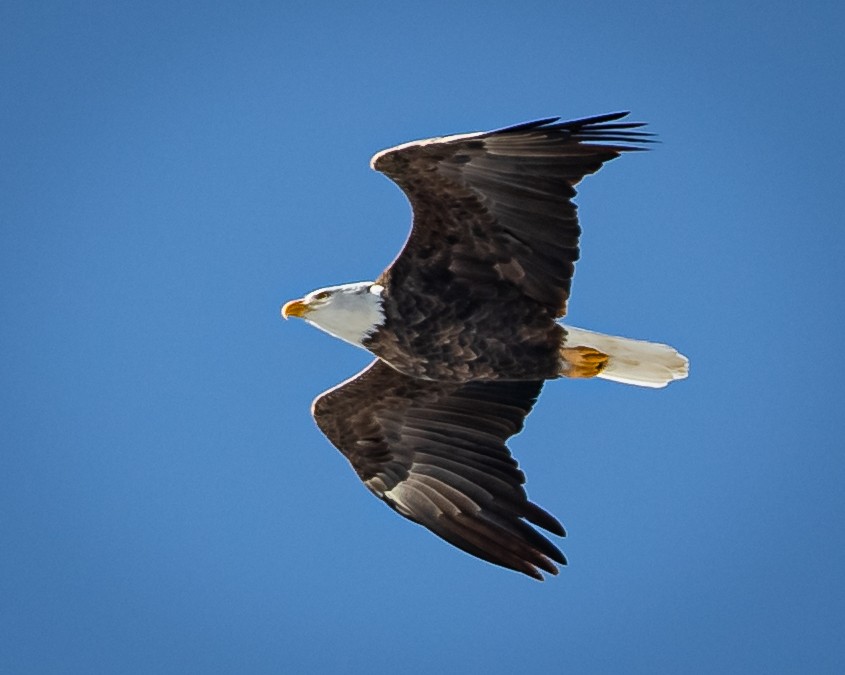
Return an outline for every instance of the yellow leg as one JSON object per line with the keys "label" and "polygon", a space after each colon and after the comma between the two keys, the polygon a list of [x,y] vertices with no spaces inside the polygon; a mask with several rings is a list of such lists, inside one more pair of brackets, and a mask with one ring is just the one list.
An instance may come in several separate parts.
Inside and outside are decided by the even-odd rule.
{"label": "yellow leg", "polygon": [[578,346],[576,347],[565,347],[561,349],[561,356],[564,362],[561,375],[572,378],[591,378],[596,376],[607,366],[609,355],[590,347]]}

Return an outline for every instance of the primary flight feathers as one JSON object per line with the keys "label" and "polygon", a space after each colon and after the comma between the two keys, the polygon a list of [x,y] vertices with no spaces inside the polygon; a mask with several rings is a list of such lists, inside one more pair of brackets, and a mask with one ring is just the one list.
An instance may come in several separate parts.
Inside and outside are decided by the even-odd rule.
{"label": "primary flight feathers", "polygon": [[576,183],[608,161],[649,141],[641,123],[618,122],[625,112],[566,122],[551,118],[492,131],[458,135],[407,143],[374,155],[371,165],[395,181],[408,197],[414,211],[411,234],[396,260],[375,280],[322,288],[283,306],[283,317],[296,316],[339,338],[373,352],[377,359],[359,374],[316,398],[312,409],[316,422],[329,439],[348,459],[365,485],[396,511],[471,554],[542,580],[542,571],[554,574],[565,559],[559,549],[533,526],[563,537],[562,524],[527,498],[523,476],[505,443],[520,430],[546,379],[597,377],[657,388],[687,376],[687,359],[666,345],[614,337],[564,326],[558,321],[566,314],[580,231],[573,198]]}

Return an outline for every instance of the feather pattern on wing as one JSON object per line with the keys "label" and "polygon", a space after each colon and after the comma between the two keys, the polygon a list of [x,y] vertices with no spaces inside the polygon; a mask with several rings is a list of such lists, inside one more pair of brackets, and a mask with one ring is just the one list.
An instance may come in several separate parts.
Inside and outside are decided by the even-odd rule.
{"label": "feather pattern on wing", "polygon": [[[376,154],[371,165],[395,181],[408,197],[413,210],[413,228],[400,254],[377,281],[386,289],[382,297],[388,320],[366,347],[407,374],[434,379],[545,379],[558,375],[557,348],[564,334],[555,320],[565,314],[579,248],[580,228],[574,203],[576,183],[624,151],[642,149],[636,143],[648,142],[648,134],[637,130],[643,124],[616,122],[628,113],[617,113],[564,123],[553,118],[493,131],[431,139],[407,144]],[[401,323],[391,322],[390,317],[401,317]]]}
{"label": "feather pattern on wing", "polygon": [[525,478],[506,446],[506,440],[520,430],[543,385],[541,381],[503,381],[459,383],[434,382],[410,378],[377,359],[362,372],[314,400],[313,415],[320,429],[347,458],[366,486],[400,514],[422,525],[450,543],[487,561],[542,579],[541,570],[556,575],[555,563],[566,564],[563,554],[529,522],[563,537],[564,529],[554,517],[528,500],[523,486]]}

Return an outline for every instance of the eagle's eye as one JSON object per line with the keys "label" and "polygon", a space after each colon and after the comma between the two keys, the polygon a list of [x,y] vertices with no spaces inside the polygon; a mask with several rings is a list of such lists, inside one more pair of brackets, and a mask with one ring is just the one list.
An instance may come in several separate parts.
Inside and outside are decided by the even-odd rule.
{"label": "eagle's eye", "polygon": [[328,299],[331,295],[329,291],[322,291],[313,296],[313,300],[322,301]]}

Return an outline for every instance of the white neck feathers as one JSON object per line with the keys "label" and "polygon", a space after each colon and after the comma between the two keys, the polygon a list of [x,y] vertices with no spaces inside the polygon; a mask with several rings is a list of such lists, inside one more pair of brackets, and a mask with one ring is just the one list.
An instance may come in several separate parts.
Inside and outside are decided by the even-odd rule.
{"label": "white neck feathers", "polygon": [[324,289],[331,292],[329,299],[324,303],[316,305],[303,318],[316,327],[336,337],[359,347],[363,347],[363,343],[384,321],[381,297],[382,287],[371,282],[360,282]]}

